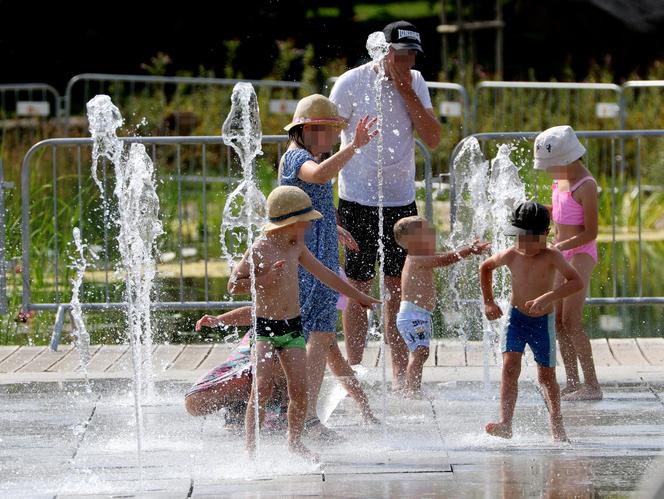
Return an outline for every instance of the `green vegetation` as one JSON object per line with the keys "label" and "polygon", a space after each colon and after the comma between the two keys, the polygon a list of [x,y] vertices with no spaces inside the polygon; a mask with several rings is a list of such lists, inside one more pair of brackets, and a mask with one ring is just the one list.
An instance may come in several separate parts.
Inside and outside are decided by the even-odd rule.
{"label": "green vegetation", "polygon": [[[664,191],[664,139],[643,139],[639,141],[589,141],[587,162],[600,184],[600,251],[602,262],[592,283],[591,296],[628,295],[664,295]],[[72,227],[82,225],[84,239],[101,254],[84,282],[82,302],[106,301],[104,261],[117,262],[114,228],[104,231],[100,194],[89,177],[90,147],[40,148],[30,163],[30,275],[34,302],[69,301],[72,271],[68,268]],[[196,253],[184,259],[187,268],[201,261],[208,240],[208,261],[218,261],[221,212],[229,187],[224,179],[240,177],[239,167],[224,146],[208,146],[205,151],[206,185],[203,205],[203,152],[200,145],[147,149],[153,155],[160,180],[158,191],[166,234],[160,241],[160,253],[178,252],[179,242]],[[121,135],[218,135],[229,106],[231,89],[178,85],[173,87],[114,84],[99,88],[81,86],[77,109],[81,114],[85,101],[101,91],[110,94],[127,120]],[[53,314],[41,312],[27,326],[13,321],[20,309],[21,279],[21,162],[28,148],[41,138],[63,135],[59,122],[44,119],[34,127],[2,130],[0,154],[4,161],[5,180],[15,184],[7,193],[7,257],[11,264],[7,273],[10,314],[0,317],[0,343],[46,343],[52,331]],[[537,130],[554,124],[571,123],[578,129],[615,129],[616,121],[595,118],[596,103],[615,101],[614,95],[577,92],[486,91],[481,97],[478,130]],[[282,42],[271,77],[281,80],[298,61],[304,68],[301,79],[305,86],[301,91],[257,89],[264,134],[280,134],[291,116],[269,111],[269,99],[283,98],[296,99],[321,87],[328,77],[343,72],[346,61],[338,60],[317,69],[312,46],[298,51],[291,42]],[[662,307],[630,308],[594,307],[587,320],[594,335],[606,334],[597,325],[601,314],[619,314],[630,327],[624,334],[661,335]],[[642,90],[628,93],[628,128],[664,128],[664,118],[660,113],[664,91]],[[512,155],[533,195],[545,200],[550,197],[550,178],[532,171],[530,143],[515,143]],[[159,329],[165,341],[199,341],[190,331],[202,311],[177,314],[162,312],[154,314],[163,325]],[[114,342],[124,340],[121,313],[86,313],[94,341]],[[463,135],[462,118],[450,118],[444,123],[442,144],[434,151],[434,173],[447,173],[450,153]],[[256,165],[259,182],[266,194],[274,185],[280,151],[276,145],[266,145]],[[180,300],[179,264],[177,257],[158,281],[158,299]],[[183,276],[183,293],[188,301],[205,299],[204,278],[194,272]],[[224,275],[210,275],[207,292],[210,300],[226,300]],[[165,74],[171,61],[166,54],[159,54],[143,67],[148,74]],[[122,288],[110,267],[108,300],[121,301]],[[242,77],[233,71],[232,59],[238,48],[237,42],[226,43],[229,61],[223,77]],[[85,120],[80,117],[69,128],[71,136],[87,136]],[[642,211],[641,226],[645,239],[640,256],[636,240],[639,203]],[[457,100],[457,95],[432,91],[435,110],[444,100]],[[611,81],[611,74],[598,68],[591,74],[590,81]],[[664,80],[664,64],[655,64],[648,76]],[[619,241],[612,247],[610,226],[615,216]],[[495,156],[495,142],[484,145],[487,157]],[[644,188],[640,197],[635,196],[638,178]],[[56,261],[60,271],[59,281],[55,283],[54,268]],[[215,76],[201,67],[197,76]],[[644,278],[641,290],[637,274],[639,267]],[[438,200],[443,205],[448,197],[444,192]],[[177,185],[179,153],[181,184]],[[617,262],[615,275],[608,263]],[[423,167],[418,159],[419,179]]]}

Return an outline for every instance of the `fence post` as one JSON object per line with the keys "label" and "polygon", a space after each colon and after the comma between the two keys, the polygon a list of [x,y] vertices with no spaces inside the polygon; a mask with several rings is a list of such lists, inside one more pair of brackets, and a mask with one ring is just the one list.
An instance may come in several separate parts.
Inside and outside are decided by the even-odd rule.
{"label": "fence post", "polygon": [[7,286],[6,277],[6,254],[5,250],[6,238],[6,222],[5,211],[4,192],[5,188],[4,175],[4,164],[2,159],[0,157],[0,314],[8,314]]}

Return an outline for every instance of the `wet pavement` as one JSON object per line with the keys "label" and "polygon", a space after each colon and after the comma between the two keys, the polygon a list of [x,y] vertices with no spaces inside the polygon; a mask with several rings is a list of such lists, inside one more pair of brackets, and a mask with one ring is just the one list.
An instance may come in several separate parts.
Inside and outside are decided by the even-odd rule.
{"label": "wet pavement", "polygon": [[293,497],[319,495],[339,497],[630,497],[640,490],[642,482],[664,476],[664,461],[660,461],[664,445],[664,386],[662,372],[649,369],[646,376],[633,369],[630,381],[605,377],[605,399],[598,402],[562,403],[570,444],[554,444],[549,436],[546,409],[528,368],[524,370],[516,413],[513,440],[501,440],[484,434],[483,425],[496,417],[498,410],[498,372],[494,368],[490,385],[482,383],[482,371],[465,368],[429,368],[425,374],[425,399],[409,401],[390,393],[384,400],[379,368],[372,369],[365,382],[374,409],[385,424],[377,427],[362,426],[357,407],[346,397],[328,422],[345,439],[342,443],[324,444],[308,441],[308,445],[323,455],[320,466],[305,462],[287,454],[283,433],[262,436],[260,465],[250,462],[244,454],[242,438],[225,428],[222,413],[204,418],[191,418],[183,408],[183,395],[189,383],[171,380],[158,382],[156,399],[144,404],[145,431],[139,468],[133,400],[128,379],[95,379],[91,394],[77,381],[0,384],[0,496],[5,497]]}

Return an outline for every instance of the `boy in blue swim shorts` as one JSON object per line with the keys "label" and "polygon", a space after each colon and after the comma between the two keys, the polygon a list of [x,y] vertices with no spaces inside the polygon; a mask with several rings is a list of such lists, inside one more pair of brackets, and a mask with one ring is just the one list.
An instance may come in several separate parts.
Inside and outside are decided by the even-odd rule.
{"label": "boy in blue swim shorts", "polygon": [[[480,280],[486,317],[491,321],[499,318],[504,314],[494,300],[492,285],[492,274],[496,268],[507,266],[511,272],[512,282],[511,304],[504,338],[502,342],[503,362],[501,389],[500,421],[486,424],[486,433],[503,438],[511,438],[514,409],[518,394],[518,380],[521,368],[521,360],[526,345],[530,346],[538,366],[538,379],[544,390],[544,395],[549,411],[551,431],[554,441],[567,441],[560,405],[560,392],[555,373],[555,362],[556,350],[552,316],[554,302],[579,291],[583,288],[583,281],[578,273],[556,248],[547,248],[546,238],[549,231],[550,218],[546,206],[533,202],[524,202],[516,208],[511,221],[512,226],[507,234],[516,236],[515,245],[487,259],[480,265]],[[564,284],[554,289],[554,278],[557,271],[565,278]]]}
{"label": "boy in blue swim shorts", "polygon": [[436,292],[434,280],[434,269],[454,263],[473,254],[480,254],[488,249],[489,244],[476,241],[471,245],[458,250],[436,255],[436,239],[434,230],[424,218],[417,216],[410,216],[398,220],[394,227],[395,241],[408,252],[401,276],[401,298],[400,309],[397,315],[397,327],[409,350],[409,357],[403,391],[406,396],[415,396],[420,392],[423,367],[429,355],[429,345],[432,334],[432,314],[436,301]]}

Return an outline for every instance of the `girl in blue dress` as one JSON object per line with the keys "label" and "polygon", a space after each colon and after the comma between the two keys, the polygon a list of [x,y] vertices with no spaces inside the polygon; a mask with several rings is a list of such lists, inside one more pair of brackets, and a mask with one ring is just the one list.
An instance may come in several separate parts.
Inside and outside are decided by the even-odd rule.
{"label": "girl in blue dress", "polygon": [[[322,219],[312,222],[310,230],[305,237],[305,245],[326,267],[335,272],[339,272],[339,256],[338,241],[345,245],[347,250],[358,250],[357,244],[347,231],[338,226],[331,181],[354,155],[378,133],[374,128],[376,120],[365,116],[356,127],[354,141],[330,156],[330,151],[339,139],[339,131],[347,125],[339,115],[336,105],[322,95],[314,94],[299,101],[292,122],[284,128],[290,133],[288,147],[280,162],[279,173],[280,184],[298,186],[310,196],[314,208],[324,215]],[[304,430],[311,436],[332,440],[336,434],[322,424],[316,415],[316,405],[327,362],[332,372],[341,382],[349,394],[359,405],[366,422],[376,422],[369,406],[367,398],[355,376],[354,372],[340,352],[336,339],[338,293],[325,286],[300,266],[299,277],[301,314],[307,347],[308,412]]]}

